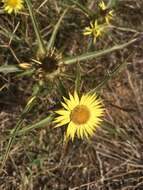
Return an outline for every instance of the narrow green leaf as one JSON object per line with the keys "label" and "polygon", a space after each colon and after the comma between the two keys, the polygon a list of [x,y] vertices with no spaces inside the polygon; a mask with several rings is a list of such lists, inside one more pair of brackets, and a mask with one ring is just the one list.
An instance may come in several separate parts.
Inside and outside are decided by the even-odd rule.
{"label": "narrow green leaf", "polygon": [[25,71],[21,72],[23,73],[19,73],[14,77],[16,78],[26,76],[30,76],[34,73],[35,69],[33,68],[34,69],[29,69]]}
{"label": "narrow green leaf", "polygon": [[116,45],[110,48],[103,50],[91,52],[83,54],[82,55],[69,58],[66,58],[63,60],[65,64],[72,64],[80,61],[84,61],[99,57],[100,56],[102,56],[112,52],[115,51],[122,49],[137,41],[138,39],[137,37],[136,39],[130,40],[130,41],[120,45]]}
{"label": "narrow green leaf", "polygon": [[106,85],[108,81],[117,74],[126,66],[127,62],[126,61],[124,62],[118,66],[112,71],[109,73],[107,73],[107,74],[104,78],[94,89],[90,90],[90,93],[93,93],[99,91],[103,85],[104,87],[105,83]]}
{"label": "narrow green leaf", "polygon": [[31,130],[44,127],[51,123],[51,122],[53,119],[53,115],[49,115],[49,116],[45,118],[40,121],[35,123],[36,124],[30,125],[29,126],[22,128],[24,129],[18,130],[20,131],[16,134],[18,135],[22,135],[24,133],[31,131]]}
{"label": "narrow green leaf", "polygon": [[7,73],[21,72],[22,70],[18,67],[15,65],[3,65],[1,66],[0,67],[0,73],[9,74]]}
{"label": "narrow green leaf", "polygon": [[68,9],[69,8],[65,9],[58,21],[54,28],[53,32],[50,39],[48,43],[47,50],[48,52],[52,47],[53,49],[54,45],[57,33],[59,29],[61,22],[65,15],[68,10]]}
{"label": "narrow green leaf", "polygon": [[31,2],[31,0],[25,0],[28,8],[29,12],[32,22],[33,26],[37,39],[39,48],[39,52],[43,55],[47,54],[46,53],[46,49],[42,38],[40,32],[38,24],[35,16],[34,13]]}
{"label": "narrow green leaf", "polygon": [[86,7],[79,3],[78,1],[74,0],[69,0],[76,5],[78,7],[85,13],[92,18],[94,16],[93,12]]}
{"label": "narrow green leaf", "polygon": [[19,130],[23,123],[23,121],[24,120],[20,119],[13,130],[12,137],[11,136],[6,147],[6,150],[2,160],[2,163],[0,169],[0,174],[1,172],[2,171],[7,159],[8,158],[11,147],[15,139],[15,136],[18,130]]}

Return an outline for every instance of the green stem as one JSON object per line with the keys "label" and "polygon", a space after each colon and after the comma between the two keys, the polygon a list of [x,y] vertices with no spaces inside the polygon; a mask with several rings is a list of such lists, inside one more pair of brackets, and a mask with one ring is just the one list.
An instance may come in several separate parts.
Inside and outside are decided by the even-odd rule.
{"label": "green stem", "polygon": [[40,33],[40,32],[36,18],[33,11],[32,5],[30,0],[25,0],[28,8],[29,12],[33,25],[34,29],[37,39],[39,48],[39,52],[43,55],[47,54],[46,53],[46,49],[41,36]]}

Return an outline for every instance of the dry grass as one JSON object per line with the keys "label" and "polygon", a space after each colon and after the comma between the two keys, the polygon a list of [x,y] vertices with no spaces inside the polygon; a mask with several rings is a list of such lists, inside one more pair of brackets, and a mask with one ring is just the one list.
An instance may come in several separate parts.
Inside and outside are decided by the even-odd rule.
{"label": "dry grass", "polygon": [[[80,91],[87,91],[97,86],[107,74],[111,72],[120,64],[125,63],[127,64],[103,86],[100,92],[106,106],[106,112],[105,121],[102,128],[100,128],[90,142],[77,140],[72,143],[70,142],[67,151],[63,150],[63,131],[60,129],[54,129],[49,125],[43,128],[33,130],[20,136],[16,137],[3,171],[0,175],[0,190],[45,190],[49,189],[58,190],[87,190],[143,190],[143,119],[142,121],[143,113],[143,71],[142,67],[143,61],[143,47],[142,43],[143,27],[143,4],[142,0],[120,0],[116,9],[116,17],[113,23],[116,27],[108,34],[98,41],[94,48],[97,50],[126,42],[136,37],[140,39],[128,47],[90,61],[83,62],[79,63],[82,81]],[[27,101],[27,98],[31,95],[34,79],[30,77],[26,76],[18,78],[14,74],[0,75],[0,160],[1,163],[9,137],[10,130],[14,128],[19,116]],[[14,17],[1,13],[0,20],[1,26],[9,31],[13,32],[17,26],[16,36],[21,39],[9,41],[8,37],[0,34],[0,65],[7,63],[17,64],[16,56],[22,63],[28,60],[34,53],[33,49],[35,41],[35,37],[30,19],[26,11],[18,17]],[[88,21],[85,15],[78,8],[72,8],[66,15],[61,25],[56,42],[56,48],[62,51],[64,55],[77,55],[87,51],[88,41],[82,34],[82,30]],[[57,21],[60,13],[64,8],[63,1],[53,0],[55,1],[48,1],[40,8],[42,1],[33,1],[36,14],[45,41],[48,41],[54,25]],[[43,118],[58,106],[60,97],[57,89],[57,85],[49,85],[38,98],[37,102],[31,111],[24,120],[23,126],[36,122]],[[63,82],[67,90],[73,90],[74,86],[75,74],[78,67],[69,66],[66,70],[66,75]],[[94,1],[87,1],[89,7],[93,6]]]}

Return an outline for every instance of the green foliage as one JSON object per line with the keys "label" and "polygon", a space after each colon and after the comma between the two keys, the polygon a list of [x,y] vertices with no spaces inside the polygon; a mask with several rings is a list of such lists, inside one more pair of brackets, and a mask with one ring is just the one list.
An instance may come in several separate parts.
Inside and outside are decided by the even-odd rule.
{"label": "green foliage", "polygon": [[1,66],[0,67],[0,73],[6,74],[13,73],[22,72],[22,70],[18,67],[15,65],[3,65]]}

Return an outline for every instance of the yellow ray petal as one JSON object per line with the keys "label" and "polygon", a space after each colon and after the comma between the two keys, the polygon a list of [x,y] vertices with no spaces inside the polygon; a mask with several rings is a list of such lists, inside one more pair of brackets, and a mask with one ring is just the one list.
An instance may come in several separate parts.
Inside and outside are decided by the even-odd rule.
{"label": "yellow ray petal", "polygon": [[66,132],[67,137],[71,137],[72,141],[73,140],[77,129],[77,126],[72,122],[70,122],[67,129],[67,134]]}
{"label": "yellow ray petal", "polygon": [[54,120],[53,123],[58,123],[54,126],[55,128],[58,127],[65,125],[71,121],[67,118],[67,119],[62,120],[58,121]]}
{"label": "yellow ray petal", "polygon": [[67,116],[71,115],[70,114],[70,111],[64,110],[58,110],[54,112],[58,114],[60,115]]}
{"label": "yellow ray petal", "polygon": [[76,99],[75,97],[70,94],[72,93],[69,93],[70,101],[73,106],[77,106],[79,104],[79,100],[76,96]]}

